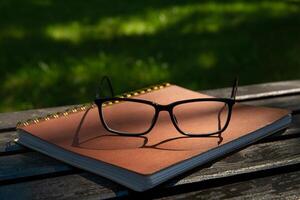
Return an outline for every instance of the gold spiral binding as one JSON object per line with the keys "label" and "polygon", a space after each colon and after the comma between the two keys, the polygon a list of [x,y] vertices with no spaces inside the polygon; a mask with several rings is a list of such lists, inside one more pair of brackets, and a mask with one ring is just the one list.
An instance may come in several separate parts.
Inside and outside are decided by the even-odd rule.
{"label": "gold spiral binding", "polygon": [[[30,119],[25,120],[27,121],[19,121],[16,126],[17,129],[20,128],[28,126],[32,124],[37,124],[41,122],[59,118],[62,117],[66,117],[71,114],[83,111],[86,111],[89,107],[93,108],[97,106],[93,103],[87,103],[89,104],[85,104],[66,109],[66,110],[62,112],[58,112],[46,115],[47,116]],[[164,83],[156,85],[155,85],[130,92],[119,95],[116,97],[123,98],[129,98],[134,97],[154,91],[162,89],[171,85],[170,83]],[[109,106],[120,102],[118,101],[110,101],[106,103],[102,106]]]}

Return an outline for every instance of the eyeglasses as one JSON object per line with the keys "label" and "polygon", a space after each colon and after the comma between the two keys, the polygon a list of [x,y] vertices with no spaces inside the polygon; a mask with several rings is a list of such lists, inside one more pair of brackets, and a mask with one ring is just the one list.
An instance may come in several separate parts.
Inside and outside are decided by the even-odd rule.
{"label": "eyeglasses", "polygon": [[[234,81],[230,98],[200,98],[177,101],[167,105],[162,105],[154,102],[141,99],[130,98],[110,97],[101,98],[98,96],[95,100],[95,104],[97,105],[101,122],[106,130],[119,135],[130,136],[138,136],[148,134],[156,124],[160,111],[167,111],[175,128],[183,135],[194,137],[209,136],[222,133],[228,127],[231,117],[233,107],[235,103],[235,99],[237,91],[238,79]],[[113,96],[112,86],[110,81],[106,76],[102,81],[106,80]],[[112,102],[118,102],[112,106],[106,106]]]}

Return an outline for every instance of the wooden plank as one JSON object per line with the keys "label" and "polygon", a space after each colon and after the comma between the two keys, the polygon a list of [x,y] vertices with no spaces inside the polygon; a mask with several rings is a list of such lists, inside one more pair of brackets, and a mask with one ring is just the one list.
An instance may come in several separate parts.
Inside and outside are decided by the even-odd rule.
{"label": "wooden plank", "polygon": [[285,166],[290,165],[300,164],[300,138],[296,138],[268,143],[255,144],[249,147],[233,154],[219,161],[214,163],[211,167],[196,171],[188,176],[178,180],[179,181],[174,180],[175,183],[172,185],[179,185],[195,183],[210,179],[221,178],[223,177],[249,173],[257,171],[261,171]]}
{"label": "wooden plank", "polygon": [[33,118],[46,115],[55,112],[59,112],[73,106],[63,106],[61,107],[45,108],[41,109],[37,109],[24,111],[12,112],[8,113],[4,113],[0,114],[0,130],[1,132],[14,130],[16,125],[19,121],[21,121],[25,120],[29,118]]}
{"label": "wooden plank", "polygon": [[[300,164],[300,138],[296,138],[268,143],[257,144],[235,153],[214,163],[210,167],[198,168],[180,177],[174,179],[170,182],[160,187],[160,190],[175,187],[183,187],[186,185],[198,184],[204,181],[237,176],[242,174],[246,174],[254,172],[271,170],[277,168],[285,167]],[[35,152],[10,156],[0,157],[0,178],[2,182],[7,183],[7,181],[30,176],[31,174],[37,175],[40,170],[42,175],[44,175],[49,172],[51,173],[67,169],[67,165],[60,163],[53,161],[47,157]],[[13,191],[16,186],[21,194],[30,194],[33,189],[34,192],[38,188],[43,189],[40,185],[41,181],[27,181],[17,184],[13,184],[2,186],[2,192]],[[96,187],[106,196],[111,196],[125,194],[126,188],[119,186],[120,190],[116,190],[112,193],[111,188],[114,188],[116,184],[106,179],[102,179],[98,176],[103,181]],[[97,186],[91,182],[89,178],[85,177],[86,180],[81,179],[82,185],[80,190],[84,189],[88,191]],[[79,174],[75,174],[73,175],[63,176],[55,178],[55,183],[61,185],[67,185],[69,176],[72,179]],[[63,193],[58,189],[65,190],[67,188],[58,188],[53,184],[48,186],[48,189],[52,186],[55,193]],[[42,181],[52,183],[51,179],[47,178]],[[37,157],[37,161],[33,159]]]}
{"label": "wooden plank", "polygon": [[[290,95],[300,94],[300,80],[292,80],[294,81],[290,81],[274,82],[266,83],[250,85],[242,86],[238,87],[238,97],[237,99],[241,101],[257,99],[264,98],[269,98],[281,96]],[[231,89],[232,88],[228,87],[227,88],[223,88],[203,91],[205,93],[213,96],[220,97],[229,97],[231,93]]]}
{"label": "wooden plank", "polygon": [[74,169],[74,168],[68,165],[57,160],[44,155],[37,152],[29,152],[20,154],[4,156],[0,157],[0,182],[6,182],[9,180],[19,179],[27,177],[35,177],[33,176],[55,173],[67,172]]}
{"label": "wooden plank", "polygon": [[292,120],[292,122],[289,127],[285,132],[285,133],[281,135],[295,135],[300,133],[300,114],[296,114],[298,115],[293,115]]}
{"label": "wooden plank", "polygon": [[[239,87],[238,99],[243,101],[247,100],[278,96],[300,94],[300,80],[296,80],[294,81],[286,81],[280,82],[259,84],[253,85],[243,86]],[[56,107],[52,108],[37,109],[17,112],[8,113],[4,113],[0,114],[0,130],[4,131],[13,130],[18,121],[22,121],[27,119],[46,115],[55,112],[62,111],[73,106],[69,105],[69,106]],[[202,92],[215,96],[224,97],[229,97],[231,88],[220,88],[222,89],[206,90]]]}
{"label": "wooden plank", "polygon": [[189,199],[226,199],[228,198],[233,199],[237,198],[238,199],[295,199],[295,200],[300,198],[300,171],[294,171],[294,172],[279,174],[276,175],[238,182],[217,187],[205,189],[201,189],[201,187],[195,188],[197,191],[186,193],[180,194],[177,192],[171,196],[161,198],[161,200],[166,200],[170,199],[174,200]]}
{"label": "wooden plank", "polygon": [[89,199],[105,199],[112,198],[118,196],[124,196],[128,194],[128,190],[120,185],[111,183],[110,181],[104,178],[87,173],[81,173],[73,175],[68,175],[61,177],[55,177],[33,181],[9,185],[5,185],[0,187],[0,195],[2,200],[8,200],[15,199],[13,200],[34,199],[70,199],[74,200]]}
{"label": "wooden plank", "polygon": [[[126,189],[116,185],[107,187],[103,187],[107,180],[100,177],[94,177],[86,173],[64,176],[64,178],[58,177],[4,186],[0,187],[0,193],[3,200],[20,199],[72,199],[106,199],[116,197],[126,196],[130,194]],[[204,188],[197,187],[198,191],[180,194],[176,193],[175,195],[161,198],[162,199],[220,199],[229,198],[250,199],[299,199],[300,175],[300,171],[264,177],[240,182],[233,183],[217,187],[202,189]],[[146,199],[151,197],[150,193],[139,194],[144,197],[139,199]],[[158,197],[156,194],[153,198]],[[23,188],[31,188],[25,190]]]}
{"label": "wooden plank", "polygon": [[4,132],[0,134],[0,156],[9,154],[18,153],[22,152],[29,151],[29,149],[24,147],[24,146],[18,144],[14,142],[14,138],[15,138],[17,134],[16,131],[10,131],[8,132]]}
{"label": "wooden plank", "polygon": [[247,101],[241,102],[244,104],[259,106],[264,106],[278,108],[283,108],[295,111],[296,114],[300,109],[300,95],[296,95],[294,96],[287,96],[274,98],[268,99],[263,99],[252,101]]}
{"label": "wooden plank", "polygon": [[295,137],[300,137],[300,114],[294,114],[296,115],[292,115],[292,121],[290,125],[289,124],[289,128],[282,133],[274,134],[268,137],[263,139],[263,140],[257,142],[265,142],[284,139]]}

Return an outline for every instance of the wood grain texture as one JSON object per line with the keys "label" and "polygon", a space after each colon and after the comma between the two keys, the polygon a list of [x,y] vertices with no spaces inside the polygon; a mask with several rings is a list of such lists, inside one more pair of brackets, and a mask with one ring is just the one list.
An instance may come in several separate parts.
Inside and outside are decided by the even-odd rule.
{"label": "wood grain texture", "polygon": [[277,108],[284,108],[289,109],[293,111],[298,111],[300,108],[300,95],[295,95],[293,96],[289,96],[279,97],[267,99],[262,99],[250,101],[241,102],[244,104],[259,106],[265,106]]}
{"label": "wood grain texture", "polygon": [[18,144],[14,142],[14,138],[15,139],[17,134],[16,131],[10,131],[8,132],[4,132],[0,133],[0,156],[17,153],[28,151],[29,149],[24,147],[24,146]]}
{"label": "wood grain texture", "polygon": [[258,199],[283,199],[298,200],[300,197],[300,171],[296,171],[294,172],[280,174],[272,176],[259,178],[246,181],[239,182],[217,187],[206,189],[199,190],[194,192],[173,195],[159,199],[165,200],[174,199],[174,200],[189,199]]}
{"label": "wood grain texture", "polygon": [[[300,94],[300,80],[295,80],[291,81],[288,81],[276,82],[257,84],[252,85],[240,86],[238,89],[238,95],[237,99],[241,101],[251,100],[255,99],[264,98],[269,98],[288,95],[293,95]],[[229,97],[231,93],[231,89],[232,88],[228,87],[227,88],[223,88],[203,91],[203,92],[213,96],[220,97]]]}
{"label": "wood grain texture", "polygon": [[114,197],[127,195],[128,193],[127,189],[117,184],[113,184],[108,180],[104,178],[88,173],[82,173],[73,175],[68,175],[61,177],[57,177],[44,179],[33,181],[1,186],[0,189],[0,195],[2,200],[13,200],[34,199],[70,199],[75,200],[80,199],[105,199]]}
{"label": "wood grain texture", "polygon": [[269,143],[256,144],[237,152],[214,163],[210,167],[198,170],[183,178],[176,181],[175,179],[173,185],[181,185],[186,184],[197,183],[205,180],[225,177],[254,172],[272,169],[273,168],[277,168],[289,165],[294,165],[300,163],[300,138],[291,139]]}
{"label": "wood grain texture", "polygon": [[[210,167],[200,167],[170,181],[159,187],[159,190],[163,191],[169,188],[176,187],[184,187],[200,183],[204,181],[218,179],[227,177],[233,177],[254,172],[263,171],[300,164],[300,137],[292,139],[268,143],[257,144],[235,153],[225,158],[213,163]],[[36,176],[40,174],[42,179],[46,173],[51,177],[51,173],[57,173],[61,171],[68,170],[69,165],[66,165],[35,152],[31,152],[29,153],[10,156],[0,157],[0,184],[2,182],[6,183],[10,180],[15,180],[25,177]],[[80,190],[90,191],[93,187],[93,191],[97,193],[98,190],[105,194],[103,197],[111,196],[124,195],[130,192],[125,188],[121,186],[117,186],[120,190],[111,190],[111,188],[115,188],[117,184],[101,177],[86,172],[85,181],[82,177],[80,180],[81,183]],[[26,180],[26,182],[21,182],[17,184],[13,184],[1,186],[0,193],[6,194],[6,196],[13,196],[14,187],[18,185],[18,191],[25,194],[30,193],[41,186],[40,181],[51,182],[52,178],[44,178],[39,181],[32,181]],[[71,180],[81,174],[76,174],[72,175],[55,177],[55,183],[64,186],[71,176]],[[90,177],[94,177],[102,180],[97,187],[91,182]],[[64,193],[58,189],[64,190],[67,188],[57,188],[54,184],[55,193]],[[100,195],[96,198],[103,198]]]}
{"label": "wood grain texture", "polygon": [[57,160],[44,155],[37,152],[27,152],[27,153],[5,156],[0,157],[0,183],[5,181],[23,178],[26,177],[32,177],[34,176],[69,171],[74,168]]}
{"label": "wood grain texture", "polygon": [[33,118],[41,116],[44,116],[51,113],[56,112],[62,111],[67,109],[68,108],[73,106],[63,106],[61,107],[56,107],[50,108],[38,109],[22,111],[8,113],[4,113],[0,114],[0,131],[6,131],[15,129],[16,124],[20,121],[21,121],[25,120],[29,118]]}
{"label": "wood grain texture", "polygon": [[290,125],[288,129],[285,133],[286,134],[292,135],[293,134],[300,134],[299,127],[300,129],[300,116],[298,113],[297,115],[293,115],[292,119],[292,123]]}

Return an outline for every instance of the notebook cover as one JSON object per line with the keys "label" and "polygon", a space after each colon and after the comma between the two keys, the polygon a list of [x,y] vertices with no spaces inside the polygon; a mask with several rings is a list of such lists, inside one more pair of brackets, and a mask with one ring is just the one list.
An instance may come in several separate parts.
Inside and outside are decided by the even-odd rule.
{"label": "notebook cover", "polygon": [[[252,106],[236,103],[233,109],[232,117],[228,127],[221,135],[223,140],[217,137],[190,137],[182,135],[175,129],[167,112],[161,112],[155,126],[150,133],[142,137],[137,137],[119,136],[106,131],[103,127],[100,121],[97,107],[94,106],[87,114],[84,121],[81,121],[85,111],[76,109],[72,114],[65,113],[57,114],[52,119],[46,118],[42,119],[31,120],[31,123],[25,122],[17,127],[32,135],[66,150],[125,169],[132,171],[141,175],[151,175],[161,170],[217,147],[271,124],[287,115],[290,111],[282,109]],[[174,85],[169,85],[161,89],[155,88],[150,92],[146,90],[133,97],[156,102],[160,104],[167,104],[181,100],[195,98],[206,98],[210,96],[196,92]],[[122,103],[114,105],[106,109],[112,109],[118,105],[118,114],[121,115],[126,110],[131,109],[132,104]],[[80,129],[78,129],[80,122],[82,122]],[[134,124],[128,124],[128,126],[134,126]],[[209,125],[209,120],[206,125]]]}

